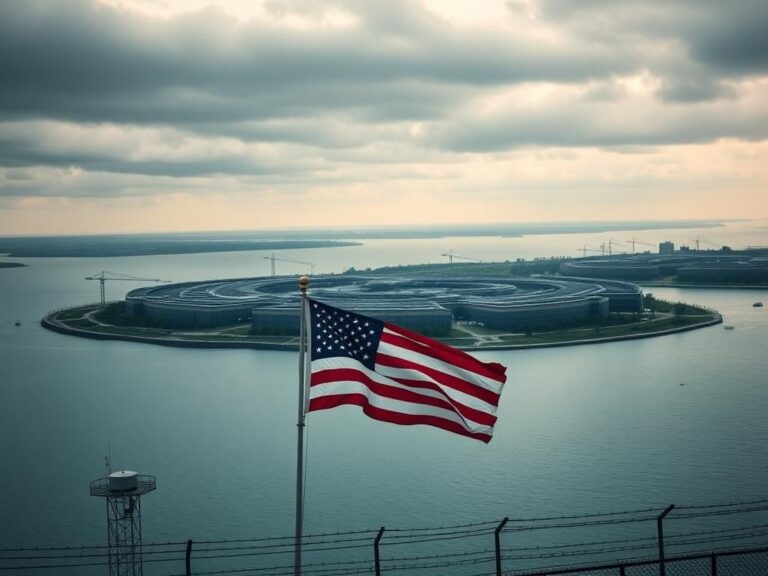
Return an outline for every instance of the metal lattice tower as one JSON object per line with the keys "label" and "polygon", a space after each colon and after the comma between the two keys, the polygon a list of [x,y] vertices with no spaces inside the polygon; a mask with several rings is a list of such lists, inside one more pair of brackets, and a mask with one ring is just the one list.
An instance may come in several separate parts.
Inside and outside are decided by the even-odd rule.
{"label": "metal lattice tower", "polygon": [[90,483],[90,495],[106,498],[107,512],[109,555],[109,576],[143,576],[142,554],[141,507],[141,496],[156,489],[155,476],[140,475],[132,471],[123,470],[109,474],[107,477],[95,480]]}

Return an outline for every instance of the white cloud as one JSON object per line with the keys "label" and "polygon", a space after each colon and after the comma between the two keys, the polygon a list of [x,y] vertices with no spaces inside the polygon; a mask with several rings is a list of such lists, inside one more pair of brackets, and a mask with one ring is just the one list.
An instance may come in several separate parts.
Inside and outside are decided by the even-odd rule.
{"label": "white cloud", "polygon": [[[477,218],[523,205],[540,220],[554,204],[534,205],[539,193],[555,193],[566,211],[601,207],[618,216],[637,190],[688,198],[690,186],[714,195],[735,187],[751,213],[762,203],[748,196],[768,183],[764,143],[768,137],[768,52],[758,31],[768,25],[768,11],[761,0],[739,0],[732,6],[714,2],[644,0],[618,4],[604,0],[495,0],[483,3],[435,0],[267,0],[263,2],[191,0],[73,0],[65,4],[35,1],[0,4],[0,197],[20,204],[30,198],[152,198],[164,206],[172,194],[212,199],[225,214],[224,197],[236,202],[266,199],[260,208],[276,222],[295,198],[326,202],[327,218],[340,225],[354,205],[363,217],[385,223],[406,215],[378,206],[383,193],[394,205],[447,197],[446,211]],[[714,200],[700,203],[703,217],[716,217]],[[714,151],[728,153],[716,162]]]}

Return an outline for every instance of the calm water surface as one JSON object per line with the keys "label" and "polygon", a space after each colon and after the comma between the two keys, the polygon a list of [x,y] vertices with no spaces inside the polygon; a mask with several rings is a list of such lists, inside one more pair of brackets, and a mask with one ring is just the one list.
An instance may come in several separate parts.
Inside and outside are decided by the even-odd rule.
{"label": "calm water surface", "polygon": [[[566,348],[478,353],[479,357],[509,366],[494,442],[486,445],[426,427],[399,427],[368,420],[353,406],[309,415],[306,532],[392,527],[431,526],[522,516],[589,512],[659,505],[718,502],[765,497],[768,480],[768,356],[768,308],[752,308],[753,301],[768,299],[766,290],[652,290],[657,296],[715,307],[736,330],[726,331],[720,326],[653,339]],[[157,476],[158,490],[144,499],[144,537],[149,541],[251,537],[293,532],[297,355],[259,351],[186,350],[127,343],[84,340],[47,332],[36,324],[49,309],[96,300],[99,284],[82,279],[103,269],[180,281],[267,274],[269,264],[259,252],[105,259],[28,259],[29,268],[0,270],[0,537],[1,547],[100,543],[105,539],[104,503],[88,495],[88,482],[104,475],[104,456],[110,444],[114,465]],[[596,240],[572,236],[515,239],[378,240],[359,247],[296,252],[285,257],[315,261],[322,272],[398,263],[438,261],[446,249],[486,259],[508,259],[574,252],[579,245]],[[108,298],[121,298],[135,283],[108,283]],[[761,245],[759,233],[746,228],[739,233]]]}

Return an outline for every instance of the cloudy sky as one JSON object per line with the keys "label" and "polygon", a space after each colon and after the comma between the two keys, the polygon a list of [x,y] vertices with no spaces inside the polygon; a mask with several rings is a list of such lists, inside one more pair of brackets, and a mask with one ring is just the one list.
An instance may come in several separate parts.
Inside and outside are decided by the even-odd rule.
{"label": "cloudy sky", "polygon": [[0,234],[132,232],[433,223],[678,218],[768,217],[768,2],[761,0],[263,0],[1,0],[0,5]]}

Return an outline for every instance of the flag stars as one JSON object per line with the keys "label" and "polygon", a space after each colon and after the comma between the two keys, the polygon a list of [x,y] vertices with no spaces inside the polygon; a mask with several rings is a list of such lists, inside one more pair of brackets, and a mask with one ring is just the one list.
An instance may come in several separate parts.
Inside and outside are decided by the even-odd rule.
{"label": "flag stars", "polygon": [[312,301],[310,309],[311,322],[313,327],[312,340],[313,344],[312,351],[313,360],[334,357],[347,358],[353,361],[357,361],[372,369],[376,350],[383,327],[381,322],[360,316],[351,312],[335,310],[318,302]]}

